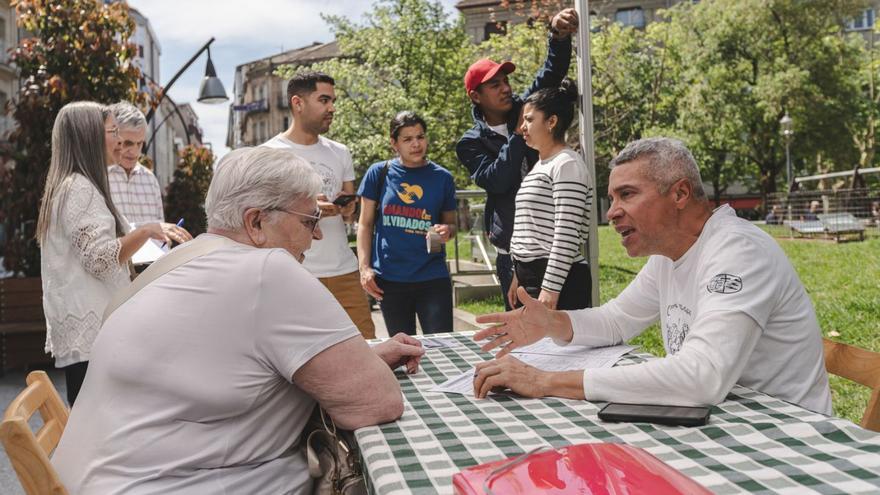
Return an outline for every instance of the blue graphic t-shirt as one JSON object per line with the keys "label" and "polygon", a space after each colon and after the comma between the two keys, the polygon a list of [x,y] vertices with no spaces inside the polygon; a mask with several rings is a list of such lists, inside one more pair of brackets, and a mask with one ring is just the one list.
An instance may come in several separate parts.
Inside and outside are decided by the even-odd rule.
{"label": "blue graphic t-shirt", "polygon": [[376,218],[372,247],[372,266],[377,276],[385,280],[396,282],[418,282],[448,277],[449,275],[445,262],[445,245],[440,253],[427,254],[425,235],[429,227],[441,222],[441,212],[456,210],[455,187],[452,174],[442,167],[430,161],[425,166],[417,168],[405,168],[398,159],[392,159],[390,163],[380,200],[378,189],[382,169],[386,162],[378,162],[370,167],[362,180],[357,195],[380,202],[382,214]]}

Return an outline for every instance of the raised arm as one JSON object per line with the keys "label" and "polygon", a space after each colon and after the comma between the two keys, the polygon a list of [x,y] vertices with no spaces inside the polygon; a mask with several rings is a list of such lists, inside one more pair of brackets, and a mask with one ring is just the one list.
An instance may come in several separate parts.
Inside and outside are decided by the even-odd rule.
{"label": "raised arm", "polygon": [[559,13],[551,20],[551,27],[558,32],[550,35],[548,43],[548,53],[544,63],[537,73],[532,85],[522,95],[523,99],[527,98],[530,94],[544,88],[558,87],[569,70],[572,52],[572,34],[578,31],[578,16],[574,9],[568,8]]}
{"label": "raised arm", "polygon": [[506,143],[496,152],[488,141],[481,137],[470,136],[470,132],[456,144],[456,153],[459,161],[467,167],[475,184],[489,192],[497,194],[508,192],[513,188],[518,186],[522,178],[522,165],[526,158],[527,146],[523,137],[516,133],[511,134]]}

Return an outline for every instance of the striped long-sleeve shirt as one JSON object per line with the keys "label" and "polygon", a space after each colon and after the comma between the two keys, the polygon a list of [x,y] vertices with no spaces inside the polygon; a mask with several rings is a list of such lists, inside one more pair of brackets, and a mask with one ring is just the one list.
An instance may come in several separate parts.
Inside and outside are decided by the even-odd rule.
{"label": "striped long-sleeve shirt", "polygon": [[579,154],[567,147],[554,156],[538,162],[523,180],[516,197],[516,208],[514,230],[511,245],[511,256],[518,261],[527,262],[539,259],[549,259],[541,289],[553,292],[561,291],[572,263],[584,260],[579,249],[588,235],[589,215],[589,205],[593,198],[593,186],[585,165]]}

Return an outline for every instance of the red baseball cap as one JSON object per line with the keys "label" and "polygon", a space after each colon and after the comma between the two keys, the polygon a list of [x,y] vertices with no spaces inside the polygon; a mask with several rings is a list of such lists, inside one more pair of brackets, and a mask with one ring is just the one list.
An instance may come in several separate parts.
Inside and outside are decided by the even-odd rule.
{"label": "red baseball cap", "polygon": [[503,71],[506,75],[515,71],[515,65],[508,61],[499,64],[489,59],[480,59],[471,65],[468,69],[464,77],[465,89],[469,92],[476,89],[479,85],[493,78],[499,71]]}

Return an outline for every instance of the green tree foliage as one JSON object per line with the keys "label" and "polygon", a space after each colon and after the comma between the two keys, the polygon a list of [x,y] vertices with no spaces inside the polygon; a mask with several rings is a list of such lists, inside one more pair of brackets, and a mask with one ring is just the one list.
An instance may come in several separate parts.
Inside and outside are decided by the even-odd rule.
{"label": "green tree foliage", "polygon": [[[389,143],[389,124],[392,117],[401,110],[412,110],[422,115],[428,123],[429,157],[454,173],[460,185],[466,184],[467,172],[459,165],[454,152],[454,145],[471,121],[468,102],[463,87],[462,77],[471,58],[472,46],[460,23],[451,21],[440,3],[426,0],[383,0],[358,24],[341,17],[326,17],[336,37],[342,54],[340,58],[316,64],[311,69],[326,72],[336,80],[337,110],[329,136],[350,146],[358,175],[362,175],[370,164],[390,157],[392,153]],[[287,79],[295,73],[295,68],[283,67],[276,73]]]}
{"label": "green tree foliage", "polygon": [[174,173],[172,182],[168,185],[165,206],[166,221],[176,223],[181,217],[184,221],[184,226],[194,237],[206,231],[206,215],[204,207],[204,202],[213,174],[214,155],[209,148],[191,145],[184,148],[180,153],[180,160]]}
{"label": "green tree foliage", "polygon": [[733,180],[751,176],[757,179],[764,194],[775,191],[785,170],[785,155],[779,121],[787,111],[794,121],[795,138],[791,147],[803,169],[814,170],[816,165],[829,160],[831,167],[850,166],[855,155],[848,129],[862,94],[858,86],[858,60],[865,47],[858,35],[846,36],[843,22],[865,5],[859,0],[715,0],[696,4],[685,2],[669,10],[669,22],[660,24],[666,49],[682,60],[681,72],[676,79],[682,89],[674,127],[700,155],[709,174],[705,178],[723,189]]}
{"label": "green tree foliage", "polygon": [[8,154],[15,166],[2,177],[0,205],[0,219],[6,227],[8,239],[4,251],[6,268],[32,276],[40,274],[39,252],[34,236],[38,207],[51,157],[51,134],[54,120],[61,107],[72,101],[91,100],[107,103],[124,100],[144,103],[145,96],[137,92],[140,72],[132,63],[135,52],[134,45],[120,41],[129,39],[135,28],[124,2],[105,3],[95,0],[19,0],[15,2],[19,28],[33,36],[24,38],[12,51],[11,58],[20,71],[21,88],[12,105],[12,113],[19,126],[11,135],[12,147]]}

